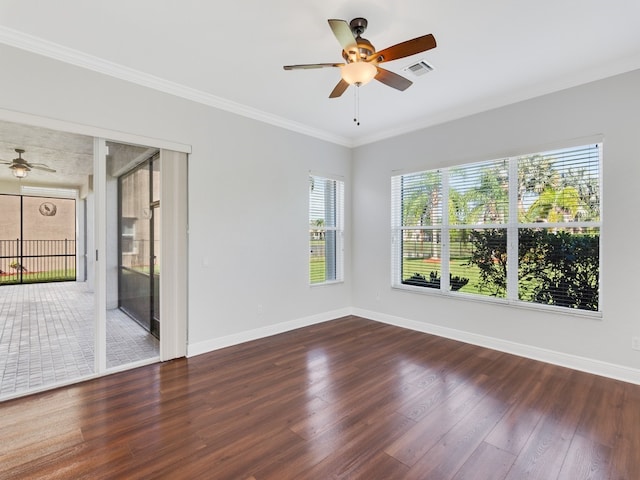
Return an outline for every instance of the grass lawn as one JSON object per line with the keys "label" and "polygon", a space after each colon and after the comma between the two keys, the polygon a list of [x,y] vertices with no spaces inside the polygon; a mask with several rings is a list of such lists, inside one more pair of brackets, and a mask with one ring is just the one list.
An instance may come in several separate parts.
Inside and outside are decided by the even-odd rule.
{"label": "grass lawn", "polygon": [[[150,273],[151,269],[149,265],[132,265],[134,266],[124,267],[128,270],[133,271],[140,273],[146,274],[148,275]],[[159,276],[160,272],[160,265],[156,264],[154,267],[154,274]]]}
{"label": "grass lawn", "polygon": [[[76,274],[75,270],[68,269],[70,270],[58,270],[35,272],[22,272],[22,283],[33,283],[55,281],[72,281],[76,279]],[[20,282],[20,273],[10,273],[0,274],[0,285],[9,284],[16,284]]]}
{"label": "grass lawn", "polygon": [[[479,276],[480,272],[477,267],[465,264],[469,261],[464,258],[459,258],[451,261],[450,266],[450,271],[453,276],[465,277],[469,279],[469,282],[459,290],[460,292],[485,295],[491,295],[491,291],[487,289],[480,290],[481,282]],[[403,279],[407,279],[416,273],[423,275],[428,279],[431,271],[436,271],[440,277],[441,269],[440,261],[436,259],[429,259],[423,258],[415,259],[411,258],[403,260]],[[325,258],[323,254],[316,256],[312,256],[310,260],[310,283],[322,283],[325,279]],[[310,244],[312,252],[323,252],[325,247],[325,240],[311,240]]]}
{"label": "grass lawn", "polygon": [[[460,292],[477,294],[490,295],[490,291],[486,289],[480,290],[481,281],[479,277],[479,271],[478,267],[465,265],[467,261],[463,259],[459,259],[451,262],[450,267],[450,271],[453,276],[457,276],[469,278],[469,283],[459,290]],[[405,259],[403,263],[403,278],[408,278],[415,273],[419,273],[428,278],[431,271],[436,271],[440,277],[440,262],[429,261],[422,259]],[[324,257],[312,257],[310,261],[310,277],[311,283],[319,283],[325,280],[325,261]]]}
{"label": "grass lawn", "polygon": [[[465,265],[469,262],[465,259],[456,259],[450,262],[450,273],[454,276],[466,277],[470,280],[466,285],[459,290],[460,292],[478,294],[490,296],[492,291],[485,289],[480,289],[482,283],[479,277],[480,272],[478,268],[472,265]],[[417,273],[424,275],[428,280],[430,271],[436,271],[440,277],[441,271],[441,266],[439,261],[431,259],[404,259],[403,264],[403,279],[406,279]]]}
{"label": "grass lawn", "polygon": [[325,278],[326,264],[324,257],[312,257],[310,261],[310,283],[319,283],[324,282]]}

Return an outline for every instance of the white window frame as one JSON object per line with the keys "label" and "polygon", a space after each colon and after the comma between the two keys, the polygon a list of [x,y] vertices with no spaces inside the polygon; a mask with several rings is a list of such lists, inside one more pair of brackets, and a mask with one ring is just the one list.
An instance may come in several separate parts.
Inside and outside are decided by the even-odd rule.
{"label": "white window frame", "polygon": [[[317,286],[340,283],[344,282],[344,181],[341,177],[331,176],[309,172],[308,221],[309,242],[308,246],[309,250],[309,259],[308,264],[309,268],[308,277],[309,285],[313,287]],[[312,239],[312,233],[325,233],[326,239],[326,232],[335,232],[335,254],[325,252],[325,276],[323,281],[312,281],[311,268],[313,252]],[[324,219],[333,216],[335,219],[335,225],[323,225],[319,226],[313,225],[312,210],[312,185],[320,182],[324,183],[329,182],[334,186],[335,197],[330,204],[325,204],[325,208],[331,208],[330,212],[324,211]],[[332,271],[336,273],[328,278],[327,273]]]}
{"label": "white window frame", "polygon": [[[599,295],[598,311],[584,310],[525,301],[518,298],[518,262],[507,262],[507,286],[505,298],[501,298],[476,294],[449,291],[449,261],[441,261],[441,281],[440,288],[429,288],[409,285],[402,283],[402,238],[404,230],[441,230],[441,258],[450,259],[450,231],[454,229],[479,227],[476,225],[449,225],[449,172],[465,164],[439,169],[392,174],[391,184],[391,288],[424,294],[451,296],[457,298],[517,306],[532,309],[554,311],[560,313],[590,317],[602,317],[602,294]],[[518,258],[518,234],[521,228],[539,228],[542,224],[532,223],[520,223],[518,217],[517,193],[518,185],[518,161],[520,157],[591,144],[598,147],[600,210],[599,221],[544,223],[544,228],[591,227],[599,229],[599,285],[602,290],[602,227],[603,221],[602,198],[603,173],[602,168],[603,147],[602,138],[596,140],[590,139],[578,144],[566,145],[541,152],[528,153],[506,157],[509,170],[509,214],[507,224],[483,224],[481,228],[504,228],[507,232],[507,258]],[[425,226],[402,226],[402,201],[399,193],[402,185],[402,177],[431,171],[441,173],[442,205],[442,220],[440,224]]]}

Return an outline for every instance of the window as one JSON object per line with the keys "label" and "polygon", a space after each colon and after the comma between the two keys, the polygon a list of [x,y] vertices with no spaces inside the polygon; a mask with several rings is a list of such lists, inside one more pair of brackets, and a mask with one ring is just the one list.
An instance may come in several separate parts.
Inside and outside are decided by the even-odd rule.
{"label": "window", "polygon": [[121,248],[122,254],[137,254],[136,235],[136,226],[137,218],[127,217],[121,217]]}
{"label": "window", "polygon": [[309,244],[310,254],[309,258],[310,284],[318,284],[343,281],[343,244],[344,182],[337,180],[314,175],[309,175]]}
{"label": "window", "polygon": [[429,289],[449,294],[463,294],[500,299],[513,303],[542,304],[588,311],[599,311],[600,245],[600,184],[601,144],[594,144],[392,177],[392,286],[414,290]]}

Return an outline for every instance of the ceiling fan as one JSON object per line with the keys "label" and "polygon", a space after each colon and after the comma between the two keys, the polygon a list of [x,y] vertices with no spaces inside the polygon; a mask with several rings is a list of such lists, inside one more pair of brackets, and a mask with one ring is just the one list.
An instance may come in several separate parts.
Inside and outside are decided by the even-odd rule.
{"label": "ceiling fan", "polygon": [[379,51],[366,39],[361,37],[367,28],[368,22],[363,18],[355,18],[348,24],[345,20],[329,19],[328,22],[335,36],[343,49],[342,55],[347,63],[327,63],[292,65],[283,66],[285,70],[340,67],[342,78],[330,94],[328,98],[339,98],[350,85],[361,86],[374,79],[400,91],[406,90],[413,82],[391,71],[381,68],[379,64],[413,55],[436,47],[436,42],[434,36],[430,34],[405,41]]}
{"label": "ceiling fan", "polygon": [[25,153],[25,149],[16,148],[14,152],[18,153],[18,158],[14,158],[12,161],[0,160],[0,164],[7,164],[12,171],[14,176],[20,179],[25,178],[32,169],[36,169],[54,173],[57,171],[41,163],[32,163],[28,162],[22,158],[22,154]]}

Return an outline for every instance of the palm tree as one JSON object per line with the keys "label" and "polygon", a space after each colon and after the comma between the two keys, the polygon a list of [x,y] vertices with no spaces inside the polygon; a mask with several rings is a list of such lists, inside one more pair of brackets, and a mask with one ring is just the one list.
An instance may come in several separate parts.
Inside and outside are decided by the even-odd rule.
{"label": "palm tree", "polygon": [[540,194],[544,191],[550,188],[557,188],[559,181],[559,176],[553,167],[554,159],[537,154],[518,158],[517,162],[518,166],[518,188],[517,197],[519,221],[536,221],[529,218],[528,219],[526,201]]}
{"label": "palm tree", "polygon": [[508,217],[508,175],[507,160],[500,162],[491,162],[452,169],[450,177],[449,204],[449,216],[451,224],[466,225],[489,223],[505,223]]}
{"label": "palm tree", "polygon": [[568,186],[560,189],[546,188],[529,208],[526,213],[526,217],[532,221],[537,222],[547,222],[556,223],[577,220],[581,212],[583,212],[582,203],[579,193],[574,187]]}
{"label": "palm tree", "polygon": [[[402,226],[434,226],[442,223],[442,196],[441,173],[432,171],[408,177],[405,184],[403,179],[402,193],[403,197]],[[427,256],[431,258],[439,258],[439,231],[425,229],[412,232],[415,249],[420,244],[421,255],[426,255],[422,248],[426,244],[430,245]],[[417,249],[414,254],[418,255]]]}

